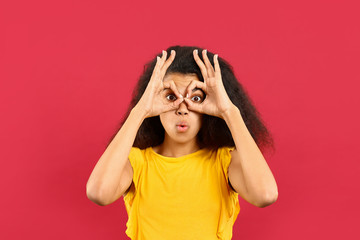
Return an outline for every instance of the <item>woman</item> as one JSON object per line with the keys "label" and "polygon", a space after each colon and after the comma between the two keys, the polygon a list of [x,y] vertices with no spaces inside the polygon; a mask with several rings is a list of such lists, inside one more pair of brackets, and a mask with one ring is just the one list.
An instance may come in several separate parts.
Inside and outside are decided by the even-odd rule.
{"label": "woman", "polygon": [[127,212],[129,216],[126,233],[132,239],[232,239],[232,227],[240,210],[238,195],[248,202],[259,207],[264,207],[276,202],[278,194],[276,182],[258,146],[273,146],[271,137],[246,93],[234,75],[230,64],[212,53],[202,50],[202,58],[198,53],[199,47],[173,46],[162,52],[162,57],[158,56],[148,64],[136,87],[129,109],[119,129],[110,141],[105,151],[96,165],[87,183],[87,194],[90,200],[100,205],[108,205],[123,196]]}

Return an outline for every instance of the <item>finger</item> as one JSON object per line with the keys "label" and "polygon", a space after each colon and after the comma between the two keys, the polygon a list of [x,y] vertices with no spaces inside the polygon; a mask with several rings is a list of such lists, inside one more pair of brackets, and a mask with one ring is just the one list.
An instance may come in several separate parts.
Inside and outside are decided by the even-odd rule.
{"label": "finger", "polygon": [[153,71],[155,72],[159,67],[160,65],[160,59],[162,59],[158,56],[156,56],[156,63]]}
{"label": "finger", "polygon": [[162,68],[166,60],[167,55],[167,51],[163,50],[162,51],[162,56],[160,60],[160,70]]}
{"label": "finger", "polygon": [[202,89],[205,93],[206,95],[206,87],[205,83],[201,82],[202,81],[192,80],[192,82],[188,85],[187,89],[187,93],[186,98],[190,97],[192,94],[194,88],[198,88]]}
{"label": "finger", "polygon": [[[157,61],[153,71],[152,77],[150,78],[153,78],[157,80],[156,82],[158,82],[160,74],[161,74],[161,68],[163,64],[164,59],[166,59],[166,51],[163,50],[162,53],[162,57],[157,56]],[[151,82],[151,79],[150,80]]]}
{"label": "finger", "polygon": [[169,110],[177,109],[179,107],[180,103],[184,101],[184,98],[180,98],[176,100],[177,101],[172,102],[170,106],[169,105]]}
{"label": "finger", "polygon": [[202,61],[199,57],[198,55],[198,51],[197,49],[193,51],[194,58],[201,71],[202,75],[204,79],[205,84],[206,82],[207,77],[208,79],[208,74],[206,68],[206,67]]}
{"label": "finger", "polygon": [[201,113],[203,113],[202,105],[201,104],[197,104],[193,103],[190,99],[184,98],[184,101],[187,103],[188,107],[189,110]]}
{"label": "finger", "polygon": [[169,57],[166,61],[161,69],[161,74],[160,76],[162,80],[168,68],[171,64],[175,58],[175,56],[176,54],[174,50],[171,50],[171,53]]}
{"label": "finger", "polygon": [[221,76],[221,71],[218,59],[218,54],[215,54],[214,57],[215,73],[215,77],[217,77],[219,79]]}
{"label": "finger", "polygon": [[160,58],[158,55],[156,59],[156,63],[151,76],[149,83],[155,81],[152,79],[157,79],[158,74],[159,76],[160,70],[159,72],[160,66],[159,68],[160,64]]}
{"label": "finger", "polygon": [[178,108],[182,101],[183,103],[184,99],[185,98],[180,98],[176,99],[176,100],[172,102],[168,102],[164,104],[163,111],[163,112],[167,112],[175,109],[179,109]]}
{"label": "finger", "polygon": [[202,51],[204,61],[207,68],[207,72],[209,77],[214,77],[215,73],[214,74],[214,69],[212,65],[207,56],[207,51],[206,49]]}
{"label": "finger", "polygon": [[163,82],[164,89],[165,88],[170,88],[176,96],[179,99],[183,98],[183,97],[179,92],[173,80],[168,80],[170,81]]}

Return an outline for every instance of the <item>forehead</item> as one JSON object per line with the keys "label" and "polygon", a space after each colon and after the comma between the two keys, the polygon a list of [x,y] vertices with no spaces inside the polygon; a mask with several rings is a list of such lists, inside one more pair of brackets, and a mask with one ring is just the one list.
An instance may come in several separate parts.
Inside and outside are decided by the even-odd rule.
{"label": "forehead", "polygon": [[166,74],[163,81],[165,82],[168,81],[174,81],[175,85],[179,87],[187,87],[190,83],[190,82],[194,80],[196,81],[200,81],[196,74],[195,73],[191,74],[173,73],[168,73],[170,74]]}

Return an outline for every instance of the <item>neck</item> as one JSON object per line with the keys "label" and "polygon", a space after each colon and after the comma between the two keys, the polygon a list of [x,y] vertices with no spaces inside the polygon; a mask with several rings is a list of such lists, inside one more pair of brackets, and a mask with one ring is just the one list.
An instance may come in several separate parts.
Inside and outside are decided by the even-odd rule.
{"label": "neck", "polygon": [[179,157],[198,151],[200,148],[197,143],[196,138],[190,141],[183,143],[179,142],[169,141],[165,136],[164,142],[161,144],[153,148],[155,152],[167,157]]}

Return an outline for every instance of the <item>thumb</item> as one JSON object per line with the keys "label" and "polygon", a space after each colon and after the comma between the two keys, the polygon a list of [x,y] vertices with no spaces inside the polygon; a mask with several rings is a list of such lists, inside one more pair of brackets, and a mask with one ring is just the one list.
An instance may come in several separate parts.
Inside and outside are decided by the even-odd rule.
{"label": "thumb", "polygon": [[175,101],[170,103],[165,106],[165,111],[170,111],[178,108],[180,104],[180,103],[184,101],[184,98],[180,97],[182,98],[179,98]]}
{"label": "thumb", "polygon": [[202,110],[202,106],[201,106],[198,104],[193,103],[190,99],[186,98],[184,98],[184,100],[187,104],[188,105],[188,109],[194,111],[201,113],[203,112]]}

